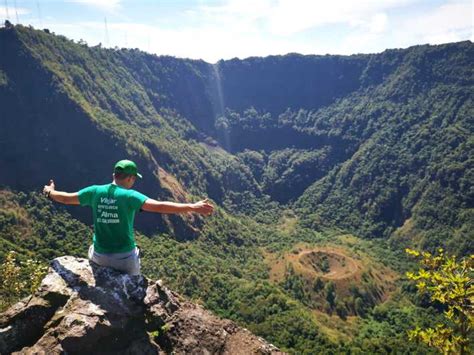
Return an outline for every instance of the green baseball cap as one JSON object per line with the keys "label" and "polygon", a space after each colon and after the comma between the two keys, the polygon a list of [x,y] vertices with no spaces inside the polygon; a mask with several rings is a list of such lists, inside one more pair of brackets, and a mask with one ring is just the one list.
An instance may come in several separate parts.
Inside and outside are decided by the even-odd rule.
{"label": "green baseball cap", "polygon": [[115,165],[114,171],[128,174],[135,175],[140,178],[142,178],[142,174],[138,173],[136,164],[132,161],[128,160],[120,160],[122,161],[118,161]]}

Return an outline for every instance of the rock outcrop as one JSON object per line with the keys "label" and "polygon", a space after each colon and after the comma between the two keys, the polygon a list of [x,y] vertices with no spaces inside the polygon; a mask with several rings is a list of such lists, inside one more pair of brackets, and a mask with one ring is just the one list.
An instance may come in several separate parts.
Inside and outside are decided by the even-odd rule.
{"label": "rock outcrop", "polygon": [[41,353],[51,354],[66,353],[155,354],[159,353],[228,354],[264,354],[279,353],[277,348],[230,321],[218,318],[202,308],[184,299],[158,282],[153,282],[141,276],[129,276],[108,268],[101,267],[84,259],[65,256],[54,260],[38,291],[34,294],[19,302],[0,315],[0,353]]}

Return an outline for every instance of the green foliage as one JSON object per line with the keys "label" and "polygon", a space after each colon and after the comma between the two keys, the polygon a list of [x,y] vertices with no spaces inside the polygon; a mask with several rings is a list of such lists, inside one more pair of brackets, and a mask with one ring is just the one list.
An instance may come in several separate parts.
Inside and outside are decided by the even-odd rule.
{"label": "green foliage", "polygon": [[395,295],[395,299],[375,307],[360,324],[356,335],[351,344],[351,352],[361,354],[370,353],[377,354],[381,353],[388,354],[392,353],[407,354],[429,354],[436,353],[423,344],[418,344],[407,340],[407,333],[413,323],[421,324],[419,326],[424,326],[428,325],[436,320],[431,309],[422,309],[406,303],[399,295]]}
{"label": "green foliage", "polygon": [[420,258],[421,268],[415,273],[407,271],[407,278],[416,281],[419,292],[427,292],[430,296],[432,302],[437,302],[445,306],[444,315],[447,321],[426,329],[417,328],[408,332],[411,340],[419,340],[437,349],[445,354],[467,354],[472,347],[469,343],[474,325],[474,286],[473,282],[474,274],[474,254],[457,262],[455,256],[445,255],[443,249],[439,249],[439,255],[433,255],[427,252],[420,253],[414,250],[407,249],[407,253]]}
{"label": "green foliage", "polygon": [[11,250],[6,256],[0,268],[0,311],[4,310],[10,305],[22,297],[26,296],[36,291],[47,271],[47,266],[36,260],[28,259],[20,262],[16,253]]}
{"label": "green foliage", "polygon": [[86,255],[88,245],[90,245],[91,228],[76,220],[63,208],[55,209],[50,201],[40,194],[36,193],[25,194],[2,190],[0,194],[0,201],[8,201],[0,211],[0,251],[1,258],[10,248],[26,256],[33,256],[43,261],[66,254],[81,255]]}

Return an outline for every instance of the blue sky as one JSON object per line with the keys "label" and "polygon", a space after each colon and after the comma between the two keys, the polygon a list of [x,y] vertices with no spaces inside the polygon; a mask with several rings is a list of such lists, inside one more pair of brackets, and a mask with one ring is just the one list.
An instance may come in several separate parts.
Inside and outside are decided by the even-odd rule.
{"label": "blue sky", "polygon": [[138,48],[155,54],[202,59],[210,62],[237,57],[262,56],[295,52],[306,54],[347,54],[380,52],[388,48],[404,48],[412,45],[429,43],[436,44],[466,40],[473,40],[473,6],[471,0],[253,0],[188,0],[166,0],[0,0],[0,19],[9,18],[11,22],[45,28],[73,39],[86,41],[90,45],[96,45]]}

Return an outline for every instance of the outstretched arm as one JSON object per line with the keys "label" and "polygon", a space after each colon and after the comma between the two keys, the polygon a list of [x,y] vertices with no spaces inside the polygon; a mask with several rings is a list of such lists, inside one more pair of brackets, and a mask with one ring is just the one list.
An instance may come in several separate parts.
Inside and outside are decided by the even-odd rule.
{"label": "outstretched arm", "polygon": [[44,194],[54,201],[65,204],[70,205],[80,205],[79,201],[78,194],[77,192],[73,193],[64,192],[55,190],[55,185],[53,180],[50,180],[50,181],[49,185],[45,185],[43,191]]}
{"label": "outstretched arm", "polygon": [[208,202],[208,199],[203,200],[196,203],[183,203],[165,202],[159,201],[152,199],[147,199],[142,206],[142,210],[150,212],[162,213],[167,214],[175,214],[191,212],[197,213],[205,215],[209,215],[214,211],[214,206]]}

